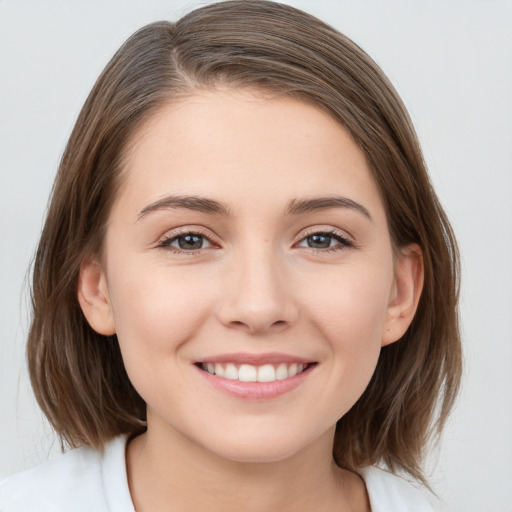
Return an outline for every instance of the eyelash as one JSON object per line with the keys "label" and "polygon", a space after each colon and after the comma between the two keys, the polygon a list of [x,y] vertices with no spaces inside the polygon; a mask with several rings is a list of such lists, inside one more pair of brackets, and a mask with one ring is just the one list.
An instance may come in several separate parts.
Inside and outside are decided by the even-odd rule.
{"label": "eyelash", "polygon": [[354,247],[354,243],[345,236],[339,232],[333,229],[326,230],[313,230],[304,234],[299,243],[303,241],[312,236],[317,235],[326,236],[332,238],[340,244],[335,246],[321,249],[317,248],[308,248],[317,253],[323,253],[321,254],[336,252],[343,250],[349,249]]}
{"label": "eyelash", "polygon": [[210,244],[215,245],[211,240],[210,237],[203,232],[199,229],[193,230],[186,230],[176,233],[176,232],[166,236],[159,242],[158,247],[163,248],[167,250],[171,250],[174,254],[178,254],[193,255],[198,254],[204,248],[197,250],[186,250],[178,248],[171,246],[171,242],[172,243],[180,238],[184,237],[188,235],[197,236],[201,237],[207,240]]}
{"label": "eyelash", "polygon": [[[315,235],[326,236],[332,238],[340,244],[331,247],[323,248],[316,248],[310,247],[309,249],[315,253],[323,254],[335,252],[342,250],[346,250],[354,247],[354,243],[334,229],[329,230],[314,230],[305,233],[298,243],[305,241],[306,239]],[[210,239],[210,237],[200,230],[186,230],[177,233],[173,233],[165,237],[159,242],[158,247],[168,250],[172,250],[173,254],[194,255],[198,254],[206,248],[202,248],[197,250],[187,250],[174,247],[171,244],[181,238],[187,236],[197,236],[205,239],[213,246],[217,245]]]}

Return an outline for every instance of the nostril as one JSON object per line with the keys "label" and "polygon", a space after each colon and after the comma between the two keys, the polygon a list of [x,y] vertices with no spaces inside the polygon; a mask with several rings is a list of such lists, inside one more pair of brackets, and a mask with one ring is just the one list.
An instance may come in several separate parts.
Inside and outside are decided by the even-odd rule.
{"label": "nostril", "polygon": [[231,320],[230,324],[232,328],[247,330],[253,333],[269,330],[279,330],[284,328],[290,323],[285,320],[279,320],[272,322],[266,323],[262,321],[259,322],[255,320],[246,322],[238,320]]}

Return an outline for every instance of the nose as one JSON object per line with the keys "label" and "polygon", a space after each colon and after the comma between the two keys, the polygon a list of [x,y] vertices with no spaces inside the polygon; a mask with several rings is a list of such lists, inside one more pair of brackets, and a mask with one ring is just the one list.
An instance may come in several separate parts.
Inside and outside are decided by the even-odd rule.
{"label": "nose", "polygon": [[226,272],[223,281],[221,298],[217,306],[217,317],[225,326],[254,334],[259,334],[271,332],[279,332],[294,324],[298,317],[298,308],[293,295],[293,284],[272,250],[268,245],[266,251],[251,252],[243,258],[238,258]]}

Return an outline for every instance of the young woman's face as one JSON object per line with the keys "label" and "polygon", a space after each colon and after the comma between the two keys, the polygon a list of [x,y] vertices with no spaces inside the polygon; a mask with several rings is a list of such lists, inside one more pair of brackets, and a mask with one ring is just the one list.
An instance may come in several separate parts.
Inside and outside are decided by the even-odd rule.
{"label": "young woman's face", "polygon": [[363,155],[348,133],[325,112],[293,99],[269,99],[245,90],[205,92],[164,108],[140,129],[128,154],[125,179],[112,210],[107,229],[98,286],[109,312],[100,331],[116,331],[127,371],[135,388],[147,403],[149,432],[177,435],[231,460],[280,460],[333,433],[335,423],[359,399],[375,368],[381,346],[398,338],[392,320],[397,294],[394,263],[383,203]]}

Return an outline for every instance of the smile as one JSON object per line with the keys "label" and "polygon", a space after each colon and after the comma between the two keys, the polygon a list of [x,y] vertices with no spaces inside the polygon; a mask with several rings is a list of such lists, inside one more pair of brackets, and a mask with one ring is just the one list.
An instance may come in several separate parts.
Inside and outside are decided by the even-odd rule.
{"label": "smile", "polygon": [[318,365],[318,362],[286,354],[271,353],[263,354],[231,353],[207,358],[194,364],[201,377],[212,387],[234,397],[257,401],[274,399],[295,389],[303,383]]}
{"label": "smile", "polygon": [[284,380],[300,374],[311,365],[307,364],[299,363],[283,363],[267,364],[257,366],[249,364],[221,363],[201,363],[200,368],[210,374],[229,380],[237,380],[243,382],[259,382],[264,383],[273,382],[277,380]]}

